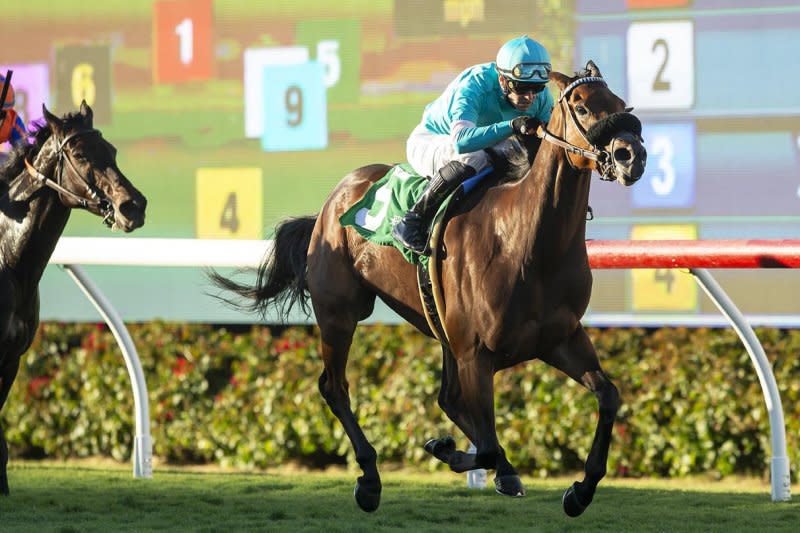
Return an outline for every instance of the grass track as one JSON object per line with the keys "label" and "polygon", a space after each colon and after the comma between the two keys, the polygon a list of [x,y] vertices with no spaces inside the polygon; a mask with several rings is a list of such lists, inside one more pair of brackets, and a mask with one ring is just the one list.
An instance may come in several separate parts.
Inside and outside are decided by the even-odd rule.
{"label": "grass track", "polygon": [[464,477],[444,472],[433,474],[384,472],[382,505],[373,515],[358,511],[351,494],[356,475],[348,473],[203,473],[157,468],[153,480],[132,480],[129,468],[103,468],[75,466],[48,466],[12,463],[9,473],[12,496],[0,499],[0,528],[3,532],[170,531],[224,532],[237,531],[318,531],[333,532],[412,531],[670,531],[795,531],[800,515],[800,505],[796,502],[776,504],[769,501],[768,487],[757,481],[730,483],[656,481],[640,482],[610,480],[603,483],[593,505],[579,519],[569,519],[562,513],[560,502],[561,493],[571,480],[525,480],[529,491],[525,498],[513,499],[498,496],[491,490],[475,491],[464,487]]}

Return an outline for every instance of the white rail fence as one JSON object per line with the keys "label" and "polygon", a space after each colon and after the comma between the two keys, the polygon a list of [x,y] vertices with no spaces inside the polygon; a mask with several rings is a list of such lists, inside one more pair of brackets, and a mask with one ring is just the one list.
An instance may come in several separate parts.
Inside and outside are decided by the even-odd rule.
{"label": "white rail fence", "polygon": [[[135,238],[98,238],[62,237],[49,263],[62,265],[97,309],[110,328],[121,348],[132,384],[135,407],[135,428],[133,461],[133,475],[137,478],[152,478],[152,444],[150,433],[147,387],[137,353],[122,319],[102,293],[87,276],[80,265],[156,266],[169,267],[256,267],[272,243],[268,241]],[[707,270],[693,265],[684,265],[674,259],[665,268],[689,267],[697,282],[729,321],[744,344],[753,363],[761,385],[769,417],[772,449],[771,466],[771,501],[787,501],[791,499],[789,462],[786,449],[784,416],[775,378],[761,345],[745,318]],[[676,241],[675,255],[683,256],[686,246]],[[607,265],[599,268],[627,268],[622,266]],[[594,247],[590,247],[590,256]]]}

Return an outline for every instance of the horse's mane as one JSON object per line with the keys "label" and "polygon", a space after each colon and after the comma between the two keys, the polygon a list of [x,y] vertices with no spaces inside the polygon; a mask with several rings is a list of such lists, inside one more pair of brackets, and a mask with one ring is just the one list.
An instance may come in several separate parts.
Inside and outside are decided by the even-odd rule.
{"label": "horse's mane", "polygon": [[[11,181],[21,174],[25,167],[25,159],[33,160],[52,133],[51,127],[43,120],[32,122],[30,130],[30,136],[34,143],[23,142],[14,147],[0,166],[0,196],[4,195]],[[80,126],[83,116],[78,113],[68,113],[62,118],[66,131]]]}
{"label": "horse's mane", "polygon": [[505,143],[506,149],[502,152],[492,148],[487,149],[488,152],[495,168],[495,177],[496,175],[499,183],[504,183],[516,181],[525,176],[530,168],[539,146],[540,140],[535,137],[528,137],[522,138],[518,137],[510,137],[514,141],[510,143]]}
{"label": "horse's mane", "polygon": [[29,135],[34,139],[34,143],[23,142],[14,147],[8,154],[7,158],[0,165],[0,196],[6,192],[11,181],[21,174],[25,167],[24,163],[26,158],[33,159],[38,153],[45,142],[51,136],[51,130],[44,122],[34,122]]}

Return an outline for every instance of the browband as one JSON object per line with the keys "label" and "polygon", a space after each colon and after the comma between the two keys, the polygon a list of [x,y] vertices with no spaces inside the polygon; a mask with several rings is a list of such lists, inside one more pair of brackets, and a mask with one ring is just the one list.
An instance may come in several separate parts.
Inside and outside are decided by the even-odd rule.
{"label": "browband", "polygon": [[589,76],[585,77],[579,78],[574,81],[564,89],[559,97],[558,102],[560,102],[563,98],[567,97],[574,88],[582,84],[599,82],[606,86],[607,86],[606,81],[601,77],[597,77]]}

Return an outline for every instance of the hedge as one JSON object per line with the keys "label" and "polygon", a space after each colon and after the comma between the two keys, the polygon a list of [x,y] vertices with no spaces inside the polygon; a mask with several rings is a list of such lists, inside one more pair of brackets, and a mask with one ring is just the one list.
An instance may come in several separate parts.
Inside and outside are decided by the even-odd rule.
{"label": "hedge", "polygon": [[[129,325],[148,384],[154,454],[162,461],[254,468],[277,466],[290,461],[312,466],[347,463],[355,465],[350,443],[318,392],[317,381],[322,369],[319,342],[312,328],[218,327],[155,322]],[[609,476],[769,475],[770,431],[764,400],[752,363],[734,332],[728,329],[589,329],[603,366],[620,390],[622,400],[609,459]],[[128,462],[132,451],[133,397],[124,362],[111,333],[103,325],[44,323],[21,365],[18,379],[0,416],[13,458],[105,456]],[[429,437],[454,434],[465,449],[466,441],[437,406],[441,358],[437,344],[404,325],[359,327],[352,346],[348,374],[353,407],[382,462],[445,469],[421,448]],[[590,448],[597,417],[596,399],[583,388],[537,360],[499,373],[496,377],[497,432],[510,460],[522,473],[545,476],[579,470]],[[788,451],[794,481],[800,464],[800,331],[761,329],[756,331],[774,368],[786,416]]]}

